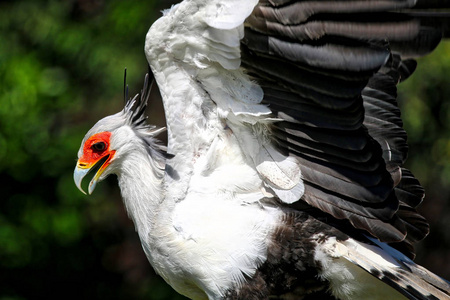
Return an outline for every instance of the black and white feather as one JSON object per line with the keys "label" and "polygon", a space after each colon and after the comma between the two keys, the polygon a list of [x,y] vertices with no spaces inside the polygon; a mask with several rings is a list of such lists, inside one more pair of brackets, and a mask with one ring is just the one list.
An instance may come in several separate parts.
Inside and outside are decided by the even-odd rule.
{"label": "black and white feather", "polygon": [[[157,159],[166,168],[147,170],[141,166],[152,166],[152,153],[136,148],[132,155],[114,166],[128,211],[134,221],[146,254],[155,270],[177,291],[193,299],[333,299],[450,299],[450,283],[414,263],[414,245],[428,234],[428,223],[416,210],[423,199],[424,191],[411,172],[403,167],[408,149],[397,101],[396,85],[410,76],[416,67],[414,58],[432,51],[442,38],[441,21],[448,22],[445,16],[431,22],[427,14],[414,11],[415,0],[335,1],[254,0],[186,0],[166,11],[150,28],[146,38],[145,53],[161,93],[166,114],[170,160]],[[127,102],[124,112],[137,137],[144,141],[147,128],[143,114],[148,96],[148,77],[140,97]],[[154,132],[146,145],[154,150]],[[130,142],[137,140],[132,133]]]}

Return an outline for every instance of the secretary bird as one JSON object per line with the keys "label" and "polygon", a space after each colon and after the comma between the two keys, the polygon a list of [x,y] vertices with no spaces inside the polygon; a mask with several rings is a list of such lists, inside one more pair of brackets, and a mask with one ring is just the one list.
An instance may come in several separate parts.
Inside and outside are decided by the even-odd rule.
{"label": "secretary bird", "polygon": [[83,191],[81,182],[90,170],[97,170],[87,188],[90,195],[98,182],[116,173],[125,206],[134,223],[147,258],[158,274],[179,293],[195,299],[450,299],[450,283],[413,262],[415,244],[428,234],[428,223],[416,210],[424,196],[423,189],[410,171],[402,167],[407,155],[406,138],[396,101],[396,84],[411,75],[417,65],[413,58],[430,52],[441,40],[440,16],[414,10],[415,0],[332,1],[256,0],[187,0],[163,12],[163,16],[152,25],[146,37],[145,53],[163,100],[167,124],[168,146],[161,145],[155,137],[165,129],[147,125],[145,111],[151,90],[150,78],[146,76],[142,93],[127,101],[123,111],[102,119],[89,130],[82,142],[74,175],[75,184]]}

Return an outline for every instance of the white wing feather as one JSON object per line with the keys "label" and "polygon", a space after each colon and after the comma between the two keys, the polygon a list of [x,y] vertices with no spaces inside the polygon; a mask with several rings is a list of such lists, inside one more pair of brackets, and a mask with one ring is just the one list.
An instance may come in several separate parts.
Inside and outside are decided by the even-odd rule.
{"label": "white wing feather", "polygon": [[282,201],[290,203],[296,201],[302,196],[304,188],[300,176],[300,169],[296,160],[285,156],[275,149],[269,137],[267,124],[278,121],[271,117],[271,110],[266,106],[261,104],[263,93],[261,87],[252,81],[240,67],[240,41],[243,36],[243,22],[250,14],[258,1],[199,1],[185,1],[170,10],[150,28],[146,39],[145,52],[162,94],[165,107],[169,140],[168,151],[176,155],[172,162],[174,169],[186,172],[180,175],[185,183],[177,182],[178,199],[182,199],[189,186],[190,177],[198,159],[206,155],[216,137],[226,134],[233,134],[239,144],[244,161],[260,175],[261,183],[259,189],[270,188]]}

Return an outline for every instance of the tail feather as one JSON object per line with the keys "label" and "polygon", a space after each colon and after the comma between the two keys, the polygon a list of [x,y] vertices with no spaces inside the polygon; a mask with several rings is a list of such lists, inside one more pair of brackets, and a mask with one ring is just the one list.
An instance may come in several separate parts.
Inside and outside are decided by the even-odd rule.
{"label": "tail feather", "polygon": [[405,255],[386,244],[369,237],[363,242],[350,238],[343,240],[339,240],[333,237],[319,239],[315,250],[314,259],[320,269],[319,278],[329,281],[329,290],[336,298],[348,300],[359,299],[390,299],[402,299],[406,298],[414,300],[436,299],[441,300],[450,300],[450,283],[415,263]]}
{"label": "tail feather", "polygon": [[417,264],[401,253],[387,245],[374,239],[369,239],[374,243],[371,245],[365,244],[352,240],[351,244],[347,241],[343,242],[346,246],[346,252],[343,256],[354,264],[360,267],[375,277],[389,285],[405,296],[409,299],[450,299],[450,283]]}

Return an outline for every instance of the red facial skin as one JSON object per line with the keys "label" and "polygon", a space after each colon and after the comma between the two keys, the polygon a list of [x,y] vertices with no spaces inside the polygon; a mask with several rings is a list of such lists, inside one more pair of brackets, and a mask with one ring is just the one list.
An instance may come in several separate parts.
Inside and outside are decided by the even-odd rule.
{"label": "red facial skin", "polygon": [[[98,133],[90,137],[85,143],[83,147],[83,153],[82,157],[78,161],[78,167],[83,168],[89,168],[96,164],[100,160],[109,154],[109,158],[105,161],[101,167],[102,170],[108,165],[115,152],[114,150],[110,150],[110,142],[111,132],[104,132]],[[104,149],[100,150],[95,148],[94,144],[98,143],[104,143]]]}

